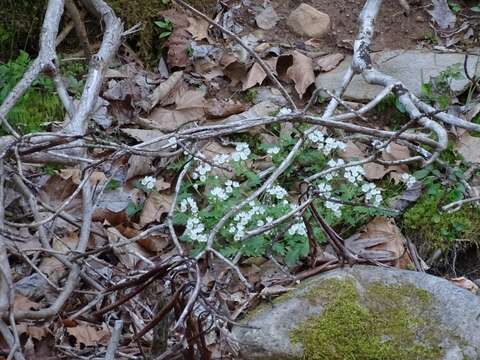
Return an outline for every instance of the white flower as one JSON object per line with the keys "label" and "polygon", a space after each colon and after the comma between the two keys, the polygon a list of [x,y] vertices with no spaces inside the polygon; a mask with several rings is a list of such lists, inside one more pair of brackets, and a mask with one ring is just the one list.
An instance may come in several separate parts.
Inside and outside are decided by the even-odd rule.
{"label": "white flower", "polygon": [[273,222],[273,217],[269,216],[268,216],[265,218],[266,224],[271,224],[269,223]]}
{"label": "white flower", "polygon": [[292,113],[293,111],[289,108],[284,107],[280,109],[277,115],[279,116],[288,115]]}
{"label": "white flower", "polygon": [[267,154],[274,155],[279,153],[280,152],[280,148],[277,146],[273,146],[275,147],[269,147],[271,148],[267,149]]}
{"label": "white flower", "polygon": [[366,183],[362,185],[361,189],[362,191],[365,195],[365,200],[370,201],[376,206],[380,205],[383,199],[382,198],[380,189],[377,188],[375,184],[371,183]]}
{"label": "white flower", "polygon": [[281,200],[286,196],[288,195],[288,193],[285,189],[278,185],[274,186],[271,186],[267,189],[267,193],[276,197],[276,199]]}
{"label": "white flower", "polygon": [[306,236],[307,234],[306,227],[304,223],[303,222],[294,224],[289,228],[288,233],[289,235],[293,235],[297,234],[301,236]]}
{"label": "white flower", "polygon": [[322,143],[324,139],[324,137],[323,133],[316,129],[308,134],[307,137],[312,143]]}
{"label": "white flower", "polygon": [[341,207],[344,206],[340,203],[330,201],[326,201],[325,203],[325,207],[333,212],[336,217],[340,217],[341,215]]}
{"label": "white flower", "polygon": [[263,220],[262,220],[258,220],[256,225],[258,226],[256,227],[260,227],[266,224],[265,223]]}
{"label": "white flower", "polygon": [[192,241],[207,242],[207,237],[205,233],[204,235],[205,228],[204,224],[196,217],[192,217],[187,220],[186,229],[184,233],[184,235],[188,236]]}
{"label": "white flower", "polygon": [[227,200],[228,198],[228,196],[226,192],[223,188],[219,187],[214,187],[210,192],[210,194],[214,197],[218,198],[220,200]]}
{"label": "white flower", "polygon": [[318,186],[318,189],[321,194],[325,197],[331,197],[331,195],[332,187],[328,184],[324,183],[320,183]]}
{"label": "white flower", "polygon": [[194,214],[198,213],[198,208],[197,204],[193,198],[191,197],[190,197],[183,199],[180,203],[180,210],[183,214],[184,213],[188,211],[188,208],[190,208],[191,212]]}
{"label": "white flower", "polygon": [[141,180],[141,184],[146,187],[145,188],[150,190],[154,188],[155,187],[156,179],[152,176],[146,176]]}
{"label": "white flower", "polygon": [[218,154],[213,157],[213,163],[216,165],[221,165],[227,162],[229,158],[229,155],[225,154]]}
{"label": "white flower", "polygon": [[403,173],[405,174],[402,174],[401,179],[405,184],[408,190],[409,189],[417,182],[415,181],[417,181],[415,177],[407,173]]}
{"label": "white flower", "polygon": [[230,180],[227,180],[225,183],[226,189],[224,190],[228,193],[232,193],[234,188],[238,188],[240,186],[238,182]]}
{"label": "white flower", "polygon": [[236,148],[236,152],[232,154],[232,159],[235,161],[247,160],[249,155],[251,154],[251,151],[248,144],[246,143],[237,143]]}
{"label": "white flower", "polygon": [[336,162],[334,159],[330,159],[327,164],[330,167],[338,167],[344,165],[345,163],[343,159],[338,159]]}
{"label": "white flower", "polygon": [[338,149],[343,150],[346,148],[346,144],[333,138],[330,137],[326,139],[325,140],[323,148],[323,152],[325,155],[329,155],[332,151]]}
{"label": "white flower", "polygon": [[356,184],[358,180],[359,181],[363,179],[362,178],[365,172],[364,171],[363,167],[359,166],[353,166],[345,168],[344,172],[344,176],[347,180],[353,184]]}
{"label": "white flower", "polygon": [[195,180],[199,179],[201,182],[205,182],[207,178],[208,177],[206,175],[211,171],[212,167],[207,163],[200,163],[194,171],[192,175],[192,178]]}

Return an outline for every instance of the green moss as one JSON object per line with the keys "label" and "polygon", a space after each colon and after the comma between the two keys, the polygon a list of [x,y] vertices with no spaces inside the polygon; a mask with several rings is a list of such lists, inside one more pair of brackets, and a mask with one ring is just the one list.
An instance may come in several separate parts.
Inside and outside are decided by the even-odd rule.
{"label": "green moss", "polygon": [[[430,306],[431,298],[427,291],[404,285],[386,285],[379,283],[373,283],[363,293],[357,290],[353,281],[345,281],[329,279],[305,294],[311,301],[325,303],[325,307],[321,315],[311,318],[291,332],[291,340],[304,346],[304,360],[387,360],[402,359],[406,360],[423,359],[440,359],[443,352],[438,345],[441,340],[438,334],[437,324],[434,319],[423,317],[423,312]],[[368,302],[363,303],[364,298],[368,298]]]}
{"label": "green moss", "polygon": [[413,207],[406,211],[403,217],[403,229],[407,235],[415,239],[422,253],[427,255],[433,250],[439,249],[447,253],[454,245],[456,239],[469,239],[462,242],[467,246],[480,244],[480,212],[478,208],[471,206],[465,205],[459,210],[451,213],[440,211],[441,206],[456,199],[452,198],[450,193],[440,189],[429,189],[435,191],[430,191],[422,196]]}

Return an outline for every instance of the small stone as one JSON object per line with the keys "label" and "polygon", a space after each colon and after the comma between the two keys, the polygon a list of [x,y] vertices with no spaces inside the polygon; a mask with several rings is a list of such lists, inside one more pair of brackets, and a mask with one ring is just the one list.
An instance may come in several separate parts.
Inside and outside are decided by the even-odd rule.
{"label": "small stone", "polygon": [[320,38],[326,35],[330,29],[330,16],[305,3],[302,3],[291,13],[287,20],[288,27],[295,33],[304,36]]}
{"label": "small stone", "polygon": [[423,16],[419,15],[417,16],[416,16],[415,20],[418,22],[424,22],[425,20]]}

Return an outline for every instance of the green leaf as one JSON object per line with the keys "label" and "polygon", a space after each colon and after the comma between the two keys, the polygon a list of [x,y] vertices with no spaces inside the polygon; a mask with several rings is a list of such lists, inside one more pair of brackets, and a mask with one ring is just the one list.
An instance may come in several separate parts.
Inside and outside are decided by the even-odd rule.
{"label": "green leaf", "polygon": [[159,36],[160,39],[169,37],[171,34],[171,32],[169,31],[165,32],[162,32]]}
{"label": "green leaf", "polygon": [[480,12],[480,5],[476,5],[470,8],[470,9],[475,12]]}
{"label": "green leaf", "polygon": [[110,179],[112,180],[109,180],[105,187],[106,192],[107,191],[111,191],[115,190],[120,187],[121,183],[120,181],[114,179]]}
{"label": "green leaf", "polygon": [[126,210],[128,216],[131,217],[138,213],[139,212],[143,209],[143,207],[142,205],[138,205],[132,202],[130,202],[127,207]]}

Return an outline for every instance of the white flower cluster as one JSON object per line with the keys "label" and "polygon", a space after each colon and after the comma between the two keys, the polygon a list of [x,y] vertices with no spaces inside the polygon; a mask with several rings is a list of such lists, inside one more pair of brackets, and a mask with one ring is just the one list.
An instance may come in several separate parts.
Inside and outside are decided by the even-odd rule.
{"label": "white flower cluster", "polygon": [[198,208],[197,204],[193,198],[191,197],[190,197],[183,199],[180,203],[180,211],[183,213],[187,212],[190,207],[190,211],[194,214],[197,214],[198,212]]}
{"label": "white flower cluster", "polygon": [[168,139],[169,148],[170,147],[175,149],[176,147],[177,149],[177,139],[176,137],[172,137]]}
{"label": "white flower cluster", "polygon": [[408,190],[409,189],[417,182],[415,181],[417,181],[415,177],[407,173],[403,173],[405,174],[402,174],[401,179],[405,184]]}
{"label": "white flower cluster", "polygon": [[225,183],[226,188],[225,189],[226,193],[232,193],[234,188],[239,188],[240,184],[237,181],[227,180]]}
{"label": "white flower cluster", "polygon": [[237,162],[243,160],[247,160],[249,155],[251,154],[251,151],[248,144],[246,143],[237,143],[235,150],[236,150],[232,155],[232,159]]}
{"label": "white flower cluster", "polygon": [[304,223],[302,222],[298,223],[296,223],[291,226],[288,231],[288,234],[293,236],[294,235],[306,236],[307,234],[306,227]]}
{"label": "white flower cluster", "polygon": [[[328,166],[332,168],[341,166],[345,164],[344,160],[342,159],[338,159],[336,162],[334,159],[330,159],[327,164]],[[332,180],[334,177],[338,175],[338,171],[331,171],[325,175],[325,179],[328,181]]]}
{"label": "white flower cluster", "polygon": [[279,153],[280,152],[280,148],[278,146],[275,146],[268,148],[266,152],[268,153],[266,154],[274,155]]}
{"label": "white flower cluster", "polygon": [[218,154],[214,156],[212,160],[215,165],[221,165],[225,164],[228,160],[229,159],[229,155],[225,154]]}
{"label": "white flower cluster", "polygon": [[289,115],[293,112],[292,109],[291,109],[284,107],[279,110],[277,115],[280,116],[285,115]]}
{"label": "white flower cluster", "polygon": [[203,162],[199,164],[195,170],[192,175],[192,178],[195,180],[199,179],[201,182],[205,182],[207,177],[207,175],[211,170],[212,169],[210,165],[207,163],[203,163]]}
{"label": "white flower cluster", "polygon": [[353,184],[357,184],[357,182],[362,180],[365,173],[363,167],[361,166],[353,166],[345,168],[344,172],[344,176],[349,182]]}
{"label": "white flower cluster", "polygon": [[340,203],[335,202],[331,201],[326,201],[325,203],[325,207],[333,212],[336,217],[340,217],[341,215],[341,209],[343,205]]}
{"label": "white flower cluster", "polygon": [[214,187],[210,192],[211,195],[216,198],[220,200],[227,200],[229,196],[228,195],[225,189],[224,189],[220,187]]}
{"label": "white flower cluster", "polygon": [[365,199],[368,201],[372,201],[375,206],[379,206],[383,199],[381,194],[380,189],[378,189],[374,183],[366,183],[362,185],[361,189],[362,191],[365,195]]}
{"label": "white flower cluster", "polygon": [[183,235],[187,235],[190,239],[194,241],[205,242],[207,241],[207,235],[203,232],[205,231],[205,227],[198,217],[193,217],[187,220],[186,229]]}
{"label": "white flower cluster", "polygon": [[331,196],[332,187],[328,184],[324,183],[320,183],[318,186],[318,189],[321,194],[325,197],[330,198]]}
{"label": "white flower cluster", "polygon": [[343,142],[330,137],[325,138],[324,134],[317,129],[309,133],[307,137],[311,142],[317,145],[318,149],[322,151],[325,155],[329,155],[332,151],[337,149],[342,150],[346,149],[346,144]]}
{"label": "white flower cluster", "polygon": [[266,192],[271,195],[275,197],[276,199],[281,200],[285,198],[288,194],[288,192],[282,187],[278,185],[274,185],[276,186],[271,186],[267,188]]}
{"label": "white flower cluster", "polygon": [[155,187],[156,181],[156,179],[152,176],[145,176],[141,181],[141,183],[146,189],[151,190]]}
{"label": "white flower cluster", "polygon": [[[250,202],[249,204],[251,208],[249,211],[243,211],[237,214],[234,218],[235,224],[231,224],[229,228],[229,233],[234,234],[234,240],[237,241],[241,239],[245,234],[245,229],[249,223],[250,223],[254,216],[259,215],[263,215],[265,212],[265,207],[260,205],[256,205],[255,202]],[[265,223],[263,220],[258,220],[256,224],[259,226],[263,226]],[[265,218],[266,223],[270,222],[274,220],[270,216]]]}

